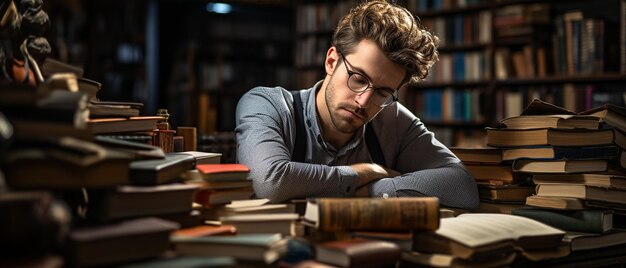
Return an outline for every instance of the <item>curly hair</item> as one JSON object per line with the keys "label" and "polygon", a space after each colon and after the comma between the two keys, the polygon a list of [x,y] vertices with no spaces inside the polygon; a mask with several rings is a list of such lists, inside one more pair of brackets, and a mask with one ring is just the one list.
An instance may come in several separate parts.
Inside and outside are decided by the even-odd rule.
{"label": "curly hair", "polygon": [[348,54],[352,53],[360,41],[367,39],[375,42],[389,59],[405,67],[407,71],[406,82],[415,83],[425,78],[433,64],[438,60],[438,53],[437,48],[439,44],[439,38],[426,29],[415,16],[406,9],[395,4],[382,0],[376,0],[363,3],[350,10],[340,21],[333,35],[332,45],[341,53]]}

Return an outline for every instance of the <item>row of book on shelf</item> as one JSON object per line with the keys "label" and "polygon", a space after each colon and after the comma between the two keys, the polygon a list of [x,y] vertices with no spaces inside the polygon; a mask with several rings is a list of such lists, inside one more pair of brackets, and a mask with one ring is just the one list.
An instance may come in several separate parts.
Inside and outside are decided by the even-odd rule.
{"label": "row of book on shelf", "polygon": [[[569,110],[576,111],[589,110],[602,104],[609,103],[620,106],[625,104],[625,96],[622,90],[604,85],[576,85],[567,83],[562,85],[526,87],[506,87],[498,90],[493,94],[488,94],[485,89],[478,87],[473,87],[462,89],[454,89],[450,87],[425,89],[413,92],[403,97],[403,102],[408,104],[419,118],[427,122],[449,122],[485,124],[491,118],[505,118],[519,115],[528,104],[534,99],[541,99],[561,105]],[[491,105],[492,109],[487,108]]]}

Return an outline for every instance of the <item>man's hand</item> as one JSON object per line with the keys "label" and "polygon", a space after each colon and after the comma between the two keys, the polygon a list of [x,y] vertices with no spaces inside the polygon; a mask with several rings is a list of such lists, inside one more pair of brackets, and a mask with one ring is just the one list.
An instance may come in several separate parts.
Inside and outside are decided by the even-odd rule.
{"label": "man's hand", "polygon": [[359,179],[357,187],[361,187],[374,181],[384,178],[394,177],[400,175],[400,173],[394,170],[385,168],[376,164],[370,163],[361,163],[357,164],[350,165],[357,174]]}
{"label": "man's hand", "polygon": [[377,180],[384,178],[396,177],[401,175],[400,173],[394,170],[382,167],[376,164],[368,163],[361,163],[350,165],[357,173],[359,177],[359,183],[356,190],[354,194],[355,197],[367,197],[371,196],[368,184]]}

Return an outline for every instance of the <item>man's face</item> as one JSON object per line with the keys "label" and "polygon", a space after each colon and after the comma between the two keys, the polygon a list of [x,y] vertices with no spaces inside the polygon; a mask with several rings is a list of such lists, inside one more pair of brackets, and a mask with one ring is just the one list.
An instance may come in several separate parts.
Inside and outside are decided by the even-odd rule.
{"label": "man's face", "polygon": [[[348,86],[349,73],[356,73],[367,79],[375,88],[387,88],[393,91],[399,88],[406,73],[405,69],[400,65],[389,60],[382,52],[374,42],[368,40],[364,40],[359,43],[354,53],[347,55],[343,55],[349,64],[344,61],[339,61],[335,64],[334,69],[327,87],[325,91],[325,100],[331,122],[334,130],[342,133],[349,134],[356,132],[359,128],[369,121],[379,112],[383,109],[372,101],[375,90],[370,87],[364,93],[358,93],[351,90]],[[337,57],[341,59],[341,55],[335,51]]]}

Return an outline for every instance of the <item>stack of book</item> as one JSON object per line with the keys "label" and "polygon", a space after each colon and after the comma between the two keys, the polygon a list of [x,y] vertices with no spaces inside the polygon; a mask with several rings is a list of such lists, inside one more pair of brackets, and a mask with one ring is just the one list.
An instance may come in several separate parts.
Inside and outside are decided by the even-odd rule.
{"label": "stack of book", "polygon": [[528,178],[525,174],[513,174],[511,162],[518,157],[509,150],[494,147],[488,148],[470,148],[452,147],[451,150],[461,159],[468,170],[475,179],[478,187],[481,204],[479,211],[485,212],[509,213],[512,209],[523,206],[526,198],[535,192],[534,186],[529,183]]}
{"label": "stack of book", "polygon": [[218,209],[234,200],[238,200],[249,199],[253,194],[252,185],[252,181],[247,178],[250,171],[248,167],[242,164],[225,164],[204,164],[196,165],[196,169],[185,172],[186,183],[194,184],[200,187],[195,196],[195,202],[209,209]]}
{"label": "stack of book", "polygon": [[[514,145],[520,158],[513,162],[513,171],[531,175],[536,188],[536,195],[527,197],[526,204],[535,208],[519,208],[512,210],[515,214],[535,219],[569,232],[565,241],[569,243],[572,251],[613,246],[626,243],[625,233],[616,230],[612,227],[623,223],[614,221],[616,213],[623,214],[626,207],[626,190],[626,179],[621,158],[624,146],[621,138],[626,120],[626,109],[619,107],[607,105],[577,114],[550,104],[535,100],[520,116],[503,119],[501,123],[507,128],[487,129],[489,145],[500,146],[504,152]],[[603,243],[594,242],[605,238]]]}

